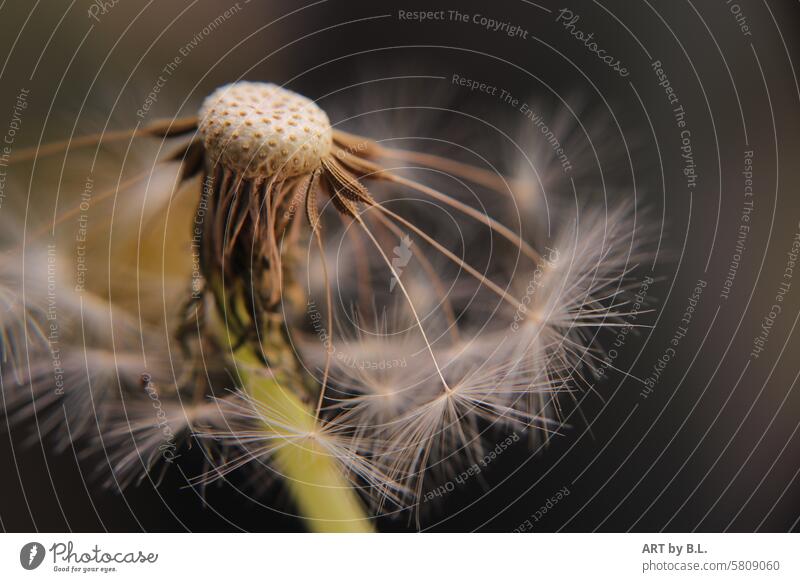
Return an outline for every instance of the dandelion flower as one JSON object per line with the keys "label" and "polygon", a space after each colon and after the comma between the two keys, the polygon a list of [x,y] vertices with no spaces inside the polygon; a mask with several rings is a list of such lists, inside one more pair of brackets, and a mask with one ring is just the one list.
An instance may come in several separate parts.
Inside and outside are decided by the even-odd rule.
{"label": "dandelion flower", "polygon": [[[138,318],[111,296],[99,304],[139,333],[141,346],[150,343],[166,358],[141,357],[112,330],[112,347],[92,344],[67,354],[71,409],[96,408],[97,428],[92,447],[105,450],[115,483],[124,486],[143,480],[165,456],[196,441],[226,453],[192,482],[207,483],[249,466],[256,479],[279,476],[311,529],[322,531],[363,531],[373,529],[364,501],[375,511],[417,508],[427,474],[447,475],[454,467],[479,457],[490,436],[509,430],[548,435],[559,431],[557,414],[562,393],[572,394],[600,348],[597,333],[623,322],[630,271],[640,258],[631,209],[582,207],[574,222],[559,208],[561,228],[552,237],[542,233],[542,217],[523,217],[526,229],[512,229],[486,209],[506,205],[530,212],[541,207],[529,199],[534,187],[475,166],[425,152],[400,149],[338,129],[318,103],[276,84],[241,81],[215,89],[203,102],[196,117],[157,122],[112,138],[161,139],[170,144],[158,167],[174,169],[182,199],[194,196],[191,239],[183,242],[196,251],[197,265],[178,312],[156,312],[151,302],[137,300]],[[60,401],[44,389],[47,360],[43,355],[21,380],[44,409]],[[474,194],[475,204],[422,182],[428,171],[451,177]],[[3,357],[24,332],[16,320],[3,322]],[[70,411],[67,419],[79,433],[88,432],[91,424]],[[0,301],[13,305],[19,296],[0,287]],[[44,428],[55,431],[58,423],[51,415]],[[170,200],[172,193],[155,197],[158,206]],[[137,251],[135,236],[122,241]],[[79,372],[81,358],[92,365]],[[93,144],[91,135],[77,143]]]}

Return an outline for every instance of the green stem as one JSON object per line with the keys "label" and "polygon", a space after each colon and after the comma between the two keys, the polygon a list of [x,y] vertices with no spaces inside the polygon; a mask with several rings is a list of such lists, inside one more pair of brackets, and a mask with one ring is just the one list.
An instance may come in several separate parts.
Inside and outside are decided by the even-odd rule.
{"label": "green stem", "polygon": [[[276,451],[274,460],[308,528],[316,532],[370,532],[374,531],[360,498],[339,467],[335,458],[321,449],[314,439],[310,438],[298,443],[295,439],[289,440]],[[239,364],[239,373],[247,391],[258,402],[301,431],[312,433],[318,425],[313,410],[282,382],[262,375],[247,373],[249,368],[262,365],[247,346],[235,352],[235,359]],[[264,429],[278,435],[275,429],[264,422]]]}

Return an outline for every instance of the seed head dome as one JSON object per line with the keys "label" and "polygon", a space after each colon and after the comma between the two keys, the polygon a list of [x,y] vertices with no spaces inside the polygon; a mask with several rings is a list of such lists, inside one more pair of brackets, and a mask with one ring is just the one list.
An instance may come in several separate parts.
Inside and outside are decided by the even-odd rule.
{"label": "seed head dome", "polygon": [[205,99],[199,112],[199,132],[204,141],[207,154],[212,163],[219,163],[248,179],[268,178],[277,175],[283,178],[307,174],[320,167],[322,159],[330,153],[332,142],[332,130],[327,114],[308,98],[270,83],[240,81],[220,87]]}

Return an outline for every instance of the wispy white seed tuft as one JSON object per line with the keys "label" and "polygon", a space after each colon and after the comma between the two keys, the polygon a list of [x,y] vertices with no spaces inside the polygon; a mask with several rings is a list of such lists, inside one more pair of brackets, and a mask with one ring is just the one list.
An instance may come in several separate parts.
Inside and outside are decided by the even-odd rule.
{"label": "wispy white seed tuft", "polygon": [[332,146],[332,130],[327,114],[308,98],[270,83],[240,81],[220,87],[205,99],[199,113],[200,121],[198,130],[204,141],[208,158],[214,163],[219,163],[247,179],[267,178],[277,175],[283,178],[307,174],[320,167],[322,159],[329,154]]}

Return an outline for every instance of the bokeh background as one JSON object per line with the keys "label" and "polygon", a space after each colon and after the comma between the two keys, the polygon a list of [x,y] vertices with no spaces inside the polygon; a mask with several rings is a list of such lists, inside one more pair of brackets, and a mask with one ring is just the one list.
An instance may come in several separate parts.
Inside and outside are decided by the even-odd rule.
{"label": "bokeh background", "polygon": [[[422,512],[422,528],[437,531],[773,531],[797,530],[800,517],[800,387],[800,343],[796,327],[800,313],[800,271],[784,280],[792,242],[800,231],[800,89],[794,66],[800,61],[800,6],[797,2],[650,0],[457,2],[468,22],[450,18],[420,23],[401,18],[401,11],[454,10],[453,3],[331,0],[312,2],[193,0],[183,2],[66,0],[62,2],[13,0],[0,3],[0,135],[11,126],[20,91],[27,96],[10,151],[75,135],[134,126],[158,78],[178,54],[183,57],[160,88],[145,119],[193,114],[203,97],[219,85],[243,78],[276,82],[317,100],[342,127],[380,138],[419,136],[465,144],[509,173],[520,164],[515,142],[528,147],[547,183],[546,197],[572,197],[572,185],[548,153],[537,127],[501,98],[453,84],[453,74],[503,89],[539,112],[568,150],[579,195],[596,199],[631,197],[659,233],[657,261],[637,267],[635,278],[653,277],[639,335],[628,337],[604,378],[581,398],[580,413],[571,416],[570,429],[533,457],[522,442],[502,454],[487,469]],[[147,482],[121,492],[104,489],[94,466],[45,442],[30,444],[32,428],[12,426],[0,435],[0,525],[6,531],[303,531],[279,487],[270,489],[255,503],[230,486],[210,487],[201,496],[179,471],[169,472],[157,488]],[[25,208],[52,212],[53,180],[66,197],[80,194],[80,178],[70,182],[72,159],[59,176],[62,159],[29,182],[29,168],[8,167],[0,210],[25,220]],[[689,188],[680,128],[652,63],[659,61],[686,114],[697,181]],[[580,17],[574,23],[627,68],[628,76],[616,74],[556,19],[563,8]],[[687,329],[649,392],[644,383],[669,349],[698,281],[705,285]],[[791,282],[762,354],[750,354],[783,280]],[[519,27],[515,37],[483,27],[477,14]],[[384,531],[416,529],[406,518],[382,518],[377,526]],[[745,200],[753,201],[747,238],[736,251]],[[752,151],[753,196],[745,198],[745,151]],[[723,295],[731,263],[740,250],[741,258],[727,298]],[[102,160],[118,173],[113,154]],[[183,469],[193,470],[190,451]]]}

